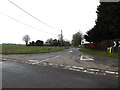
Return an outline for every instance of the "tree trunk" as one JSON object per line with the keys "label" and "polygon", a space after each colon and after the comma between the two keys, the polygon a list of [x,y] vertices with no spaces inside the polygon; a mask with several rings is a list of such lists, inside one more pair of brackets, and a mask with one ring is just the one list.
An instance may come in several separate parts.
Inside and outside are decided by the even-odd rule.
{"label": "tree trunk", "polygon": [[27,41],[26,43],[26,47],[28,45]]}

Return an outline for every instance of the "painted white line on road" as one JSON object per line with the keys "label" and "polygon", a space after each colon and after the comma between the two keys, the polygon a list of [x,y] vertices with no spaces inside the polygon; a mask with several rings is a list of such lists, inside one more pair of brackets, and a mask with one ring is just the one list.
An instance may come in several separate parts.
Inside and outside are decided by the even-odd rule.
{"label": "painted white line on road", "polygon": [[107,73],[115,74],[117,72],[109,71],[104,71]]}
{"label": "painted white line on road", "polygon": [[86,70],[95,71],[99,71],[101,70],[95,69],[88,69]]}
{"label": "painted white line on road", "polygon": [[71,52],[73,51],[68,51]]}
{"label": "painted white line on road", "polygon": [[81,71],[79,69],[75,69],[69,68],[69,70],[77,71]]}
{"label": "painted white line on road", "polygon": [[[91,58],[87,56],[83,55],[81,55],[80,60],[94,60],[91,56]],[[84,56],[86,59],[83,59]]]}
{"label": "painted white line on road", "polygon": [[82,71],[85,72],[87,72],[87,70]]}
{"label": "painted white line on road", "polygon": [[91,73],[95,73],[93,72],[91,72],[89,71],[85,70],[81,72]]}
{"label": "painted white line on road", "polygon": [[65,66],[65,69],[72,67],[70,66]]}
{"label": "painted white line on road", "polygon": [[72,66],[72,68],[83,69],[85,68],[82,67]]}

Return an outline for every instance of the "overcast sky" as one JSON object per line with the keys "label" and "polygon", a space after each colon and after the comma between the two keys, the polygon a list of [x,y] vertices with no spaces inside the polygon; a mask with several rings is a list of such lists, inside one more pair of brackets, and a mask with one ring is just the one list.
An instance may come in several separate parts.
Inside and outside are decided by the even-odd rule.
{"label": "overcast sky", "polygon": [[0,0],[0,43],[11,43],[24,44],[23,40],[22,42],[22,37],[27,34],[29,35],[31,39],[30,41],[42,40],[45,41],[49,38],[57,38],[58,40],[58,34],[60,34],[60,31],[63,30],[63,35],[65,40],[69,40],[71,41],[73,33],[74,34],[80,30],[84,35],[85,33],[85,32],[91,29],[95,24],[95,20],[97,19],[97,15],[96,13],[97,7],[100,3],[99,4],[99,0],[10,0],[20,7],[26,11],[30,14],[42,21],[42,23],[24,12],[20,9],[11,3],[7,0]]}

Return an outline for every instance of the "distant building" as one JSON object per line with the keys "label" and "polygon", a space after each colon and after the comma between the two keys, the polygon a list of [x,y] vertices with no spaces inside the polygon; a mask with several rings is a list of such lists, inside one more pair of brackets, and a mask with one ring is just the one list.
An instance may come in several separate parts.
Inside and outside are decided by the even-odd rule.
{"label": "distant building", "polygon": [[84,39],[82,40],[81,41],[81,45],[87,44],[91,43],[89,42]]}

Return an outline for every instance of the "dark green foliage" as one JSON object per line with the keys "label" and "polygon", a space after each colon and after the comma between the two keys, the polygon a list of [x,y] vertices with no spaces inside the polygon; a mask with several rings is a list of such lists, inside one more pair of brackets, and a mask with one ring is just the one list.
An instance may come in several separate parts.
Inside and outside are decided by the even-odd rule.
{"label": "dark green foliage", "polygon": [[36,46],[43,46],[43,41],[39,40],[36,41]]}
{"label": "dark green foliage", "polygon": [[63,41],[63,46],[70,46],[71,45],[69,41]]}
{"label": "dark green foliage", "polygon": [[115,2],[114,3],[112,2],[100,2],[102,3],[98,6],[97,11],[97,15],[98,17],[96,21],[96,25],[89,31],[88,31],[86,35],[84,36],[87,41],[92,42],[98,42],[103,40],[107,40],[116,39],[120,38],[120,15],[119,17],[120,11],[120,7],[119,3]]}
{"label": "dark green foliage", "polygon": [[34,41],[30,42],[32,47],[33,46],[35,45],[35,42]]}
{"label": "dark green foliage", "polygon": [[[45,45],[50,46],[61,46],[61,44],[60,40],[54,39],[54,40],[51,38],[49,39],[45,42]],[[63,40],[62,45],[63,46],[70,46],[71,45],[69,41],[67,41]]]}
{"label": "dark green foliage", "polygon": [[52,45],[55,46],[59,46],[58,40],[56,39],[55,38],[52,42]]}
{"label": "dark green foliage", "polygon": [[31,43],[30,41],[28,46],[43,46],[43,44],[44,42],[40,40],[35,41],[37,42],[32,41]]}

